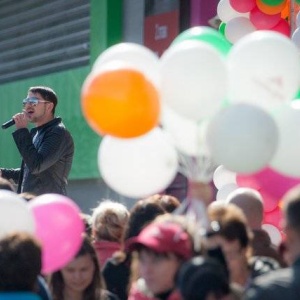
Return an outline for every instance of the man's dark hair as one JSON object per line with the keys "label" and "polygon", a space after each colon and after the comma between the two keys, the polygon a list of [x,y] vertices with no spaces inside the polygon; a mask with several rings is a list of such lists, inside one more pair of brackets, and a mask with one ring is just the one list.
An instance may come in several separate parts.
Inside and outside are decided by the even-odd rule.
{"label": "man's dark hair", "polygon": [[54,116],[55,112],[55,109],[57,105],[58,100],[56,94],[51,88],[42,86],[36,86],[34,87],[30,87],[28,91],[29,92],[35,93],[39,93],[42,97],[44,99],[47,101],[51,102],[54,104],[52,112]]}
{"label": "man's dark hair", "polygon": [[0,291],[3,292],[34,291],[37,282],[37,278],[41,270],[42,265],[41,256],[41,245],[33,236],[28,233],[22,232],[16,232],[18,233],[13,233],[6,236],[0,240]]}

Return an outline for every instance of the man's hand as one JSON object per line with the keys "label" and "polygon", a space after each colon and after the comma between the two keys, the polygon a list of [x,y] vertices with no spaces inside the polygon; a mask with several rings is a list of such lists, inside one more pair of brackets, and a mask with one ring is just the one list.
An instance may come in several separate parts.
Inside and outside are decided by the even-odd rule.
{"label": "man's hand", "polygon": [[12,118],[14,119],[16,128],[18,129],[23,128],[27,128],[28,122],[27,118],[24,112],[16,114]]}

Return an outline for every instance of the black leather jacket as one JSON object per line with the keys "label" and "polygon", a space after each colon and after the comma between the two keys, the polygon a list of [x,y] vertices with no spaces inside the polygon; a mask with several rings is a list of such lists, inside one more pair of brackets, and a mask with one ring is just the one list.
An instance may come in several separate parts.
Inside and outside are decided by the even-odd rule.
{"label": "black leather jacket", "polygon": [[1,169],[3,178],[12,179],[18,184],[18,192],[29,192],[38,195],[46,193],[56,193],[66,195],[67,178],[71,168],[74,152],[74,145],[72,137],[63,124],[61,118],[58,117],[43,125],[35,128],[30,131],[26,128],[17,129],[13,133],[13,137],[20,153],[23,159],[21,169]]}

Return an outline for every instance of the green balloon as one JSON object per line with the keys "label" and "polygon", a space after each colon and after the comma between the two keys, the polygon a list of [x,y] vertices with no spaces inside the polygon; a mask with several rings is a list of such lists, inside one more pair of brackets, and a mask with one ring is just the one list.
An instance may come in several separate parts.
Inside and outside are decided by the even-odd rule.
{"label": "green balloon", "polygon": [[294,1],[298,4],[300,4],[300,0],[296,0]]}
{"label": "green balloon", "polygon": [[299,89],[293,98],[293,101],[299,101],[300,99],[300,89]]}
{"label": "green balloon", "polygon": [[225,32],[226,24],[227,23],[221,22],[219,28],[219,32],[224,36],[225,36]]}
{"label": "green balloon", "polygon": [[[285,0],[261,0],[263,4],[264,3],[265,5],[272,6],[277,6],[283,3]],[[297,0],[296,1],[297,3]]]}
{"label": "green balloon", "polygon": [[204,26],[197,26],[199,27],[195,27],[188,29],[177,36],[174,40],[171,45],[174,45],[184,41],[191,40],[196,40],[200,41],[205,42],[211,45],[216,49],[222,54],[226,56],[231,48],[231,44],[221,33],[214,29],[210,27]]}

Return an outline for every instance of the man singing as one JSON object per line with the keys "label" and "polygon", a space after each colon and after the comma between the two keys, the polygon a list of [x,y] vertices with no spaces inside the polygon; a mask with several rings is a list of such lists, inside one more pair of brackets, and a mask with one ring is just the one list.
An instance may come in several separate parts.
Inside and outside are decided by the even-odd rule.
{"label": "man singing", "polygon": [[[10,169],[0,168],[0,176],[7,179],[11,179],[18,184],[18,193],[27,192],[37,195],[48,193],[56,193],[66,195],[67,178],[71,168],[74,152],[74,145],[72,137],[62,122],[61,118],[54,116],[57,103],[57,97],[54,91],[48,87],[39,86],[29,88],[28,95],[23,101],[23,112],[17,114],[12,117],[15,122],[16,129],[12,134],[18,149],[22,157],[21,169]],[[27,127],[29,122],[34,123],[35,127],[29,131]]]}

